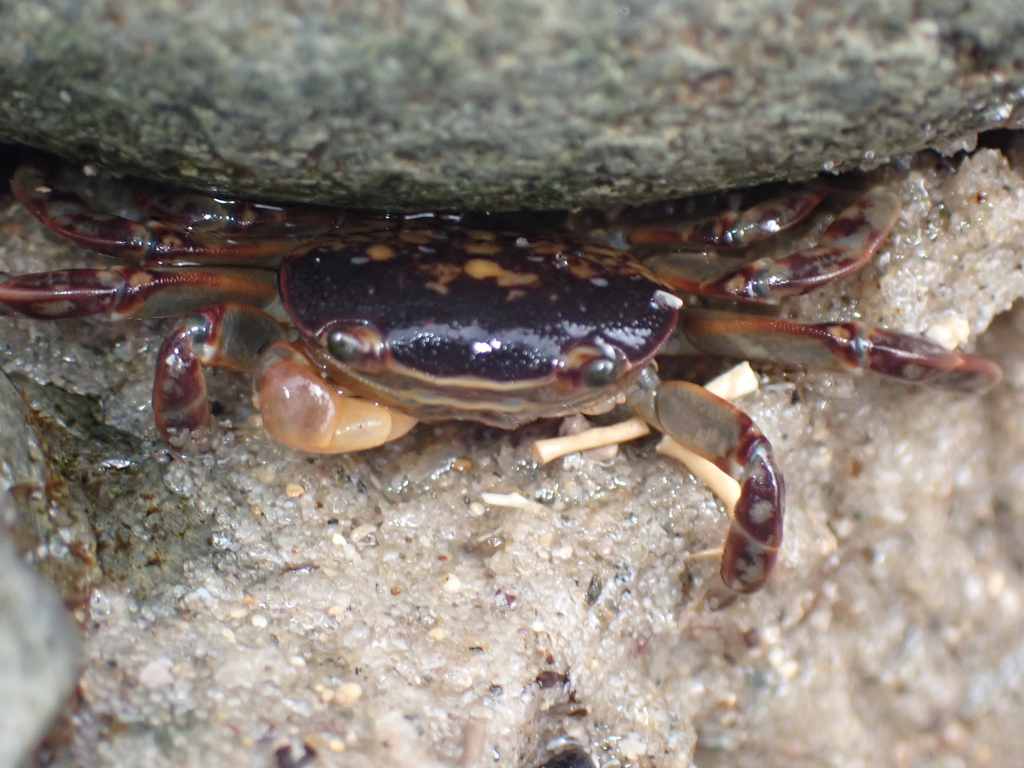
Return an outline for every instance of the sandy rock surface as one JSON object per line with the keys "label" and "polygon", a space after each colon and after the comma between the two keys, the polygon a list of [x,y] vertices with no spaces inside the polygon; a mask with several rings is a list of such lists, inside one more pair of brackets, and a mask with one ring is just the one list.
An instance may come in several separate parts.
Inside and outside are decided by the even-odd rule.
{"label": "sandy rock surface", "polygon": [[[988,148],[950,162],[929,153],[877,177],[905,201],[897,230],[863,273],[790,305],[788,312],[811,320],[852,318],[959,341],[1000,361],[1007,381],[984,398],[957,397],[864,377],[767,370],[761,389],[739,402],[773,442],[789,488],[785,546],[769,588],[724,612],[706,613],[699,600],[715,576],[726,516],[702,483],[654,451],[654,438],[626,446],[608,463],[573,455],[541,468],[529,459],[530,440],[555,433],[559,424],[546,421],[511,434],[472,425],[421,426],[398,442],[358,456],[313,457],[274,445],[258,428],[244,377],[217,371],[210,378],[219,426],[212,452],[183,458],[158,442],[148,405],[153,359],[163,324],[45,323],[5,318],[1,362],[39,413],[45,439],[92,524],[82,537],[101,573],[64,560],[62,589],[78,592],[87,659],[76,704],[38,759],[54,765],[153,765],[521,766],[538,759],[551,739],[575,739],[603,766],[1013,766],[1024,749],[1020,728],[1024,683],[1024,493],[1024,315],[1010,307],[1024,292],[1024,180],[1007,158],[1020,158],[1020,137],[1002,136],[1003,151]],[[9,197],[3,198],[0,253],[5,271],[20,272],[98,261],[44,233]]]}
{"label": "sandy rock surface", "polygon": [[1006,0],[976,0],[970,3],[855,0],[672,0],[654,3],[553,0],[415,0],[296,4],[285,0],[251,3],[244,0],[17,0],[0,6],[0,137],[171,183],[274,199],[305,199],[367,207],[512,209],[608,206],[780,179],[805,179],[821,171],[872,165],[1015,119],[1024,86],[1024,5]]}

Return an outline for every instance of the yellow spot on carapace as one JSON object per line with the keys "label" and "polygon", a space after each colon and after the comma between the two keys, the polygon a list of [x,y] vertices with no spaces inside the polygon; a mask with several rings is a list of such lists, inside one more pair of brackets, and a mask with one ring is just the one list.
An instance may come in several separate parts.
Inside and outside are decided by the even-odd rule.
{"label": "yellow spot on carapace", "polygon": [[534,273],[519,273],[504,269],[500,264],[491,260],[478,258],[467,261],[464,266],[464,270],[467,275],[475,279],[481,280],[489,278],[494,278],[500,287],[530,286],[540,283],[540,277]]}
{"label": "yellow spot on carapace", "polygon": [[386,245],[377,243],[366,248],[366,254],[372,261],[381,262],[392,259],[396,255],[394,249]]}
{"label": "yellow spot on carapace", "polygon": [[493,261],[484,259],[470,259],[464,266],[464,270],[467,275],[476,279],[485,279],[491,277],[495,277],[501,273],[503,269],[499,264]]}
{"label": "yellow spot on carapace", "polygon": [[569,266],[568,271],[576,278],[580,280],[588,280],[601,274],[592,263],[582,259],[572,260]]}
{"label": "yellow spot on carapace", "polygon": [[497,244],[486,242],[468,242],[463,245],[463,249],[466,253],[476,255],[493,255],[499,252],[500,248]]}
{"label": "yellow spot on carapace", "polygon": [[441,295],[446,295],[448,291],[448,285],[462,273],[461,267],[455,264],[436,262],[419,262],[418,268],[422,276],[431,279],[424,282],[424,287]]}
{"label": "yellow spot on carapace", "polygon": [[553,255],[566,250],[564,245],[547,240],[540,240],[530,244],[530,250],[539,255]]}
{"label": "yellow spot on carapace", "polygon": [[467,230],[465,234],[469,237],[476,240],[491,241],[496,240],[497,236],[493,231],[485,230]]}

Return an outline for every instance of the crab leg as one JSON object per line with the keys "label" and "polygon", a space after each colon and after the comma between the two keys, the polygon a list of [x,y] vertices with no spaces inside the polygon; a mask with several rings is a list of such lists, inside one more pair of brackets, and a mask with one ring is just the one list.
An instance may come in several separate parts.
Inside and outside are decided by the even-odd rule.
{"label": "crab leg", "polygon": [[278,322],[268,314],[248,304],[225,301],[209,305],[180,320],[165,338],[158,352],[152,402],[156,424],[161,435],[168,443],[176,433],[204,430],[210,426],[210,414],[203,366],[216,366],[244,372],[254,370],[261,353],[283,334]]}
{"label": "crab leg", "polygon": [[707,310],[688,310],[680,317],[679,334],[697,350],[747,359],[844,371],[868,370],[904,381],[958,392],[979,393],[988,390],[1000,381],[1002,375],[998,366],[989,359],[949,350],[923,337],[882,328],[873,328],[858,322],[807,324],[774,317],[761,317]]}
{"label": "crab leg", "polygon": [[348,222],[350,217],[345,210],[311,205],[295,205],[281,206],[215,198],[207,195],[177,191],[168,193],[137,188],[132,196],[133,203],[140,210],[157,219],[174,222],[189,229],[217,232],[223,235],[236,234],[246,237],[275,237],[316,236],[337,228]]}
{"label": "crab leg", "polygon": [[651,367],[641,373],[633,388],[627,392],[627,399],[641,417],[685,447],[711,462],[739,483],[740,491],[726,538],[720,572],[725,591],[717,590],[709,596],[714,608],[721,608],[732,602],[738,594],[753,592],[763,587],[774,565],[782,539],[784,506],[784,483],[774,459],[771,445],[749,417],[735,407],[696,384],[673,381],[661,383]]}
{"label": "crab leg", "polygon": [[662,254],[647,260],[646,265],[677,290],[707,296],[759,301],[773,303],[784,297],[804,294],[855,272],[866,265],[880,245],[888,236],[899,216],[900,200],[889,192],[877,188],[867,192],[840,213],[822,235],[817,245],[778,259],[761,258],[718,274],[709,274],[708,265],[687,254]]}
{"label": "crab leg", "polygon": [[276,296],[276,278],[273,272],[253,269],[205,268],[200,270],[171,268],[149,270],[120,266],[109,269],[72,269],[8,277],[0,283],[0,315],[5,309],[36,319],[53,319],[105,315],[111,318],[172,316],[215,301],[234,300],[258,306],[268,305]]}
{"label": "crab leg", "polygon": [[52,231],[80,245],[109,255],[132,258],[143,265],[167,264],[184,265],[220,265],[273,266],[299,242],[292,237],[232,238],[226,235],[153,220],[141,222],[120,216],[96,212],[70,185],[60,183],[54,170],[50,166],[31,164],[19,166],[12,179],[11,189],[17,199],[39,220]]}
{"label": "crab leg", "polygon": [[[619,229],[616,239],[621,239],[627,247],[652,244],[669,245],[709,246],[727,248],[741,247],[766,238],[794,225],[806,217],[825,197],[826,190],[821,186],[811,186],[773,197],[744,210],[727,212],[707,218],[668,224],[657,222],[631,224],[627,222]],[[670,203],[642,207],[639,211],[648,216],[656,215],[660,219],[669,219],[676,211],[665,208],[676,204]]]}

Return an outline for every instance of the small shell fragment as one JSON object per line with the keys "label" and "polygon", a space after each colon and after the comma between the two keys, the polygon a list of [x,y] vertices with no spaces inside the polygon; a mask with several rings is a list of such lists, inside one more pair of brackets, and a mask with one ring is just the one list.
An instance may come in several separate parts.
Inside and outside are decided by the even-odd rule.
{"label": "small shell fragment", "polygon": [[481,494],[482,501],[487,505],[517,508],[530,508],[534,503],[527,499],[517,492],[502,494],[485,492]]}
{"label": "small shell fragment", "polygon": [[970,336],[970,325],[965,317],[955,314],[946,317],[927,328],[924,333],[925,337],[937,343],[947,350],[952,351],[968,340]]}
{"label": "small shell fragment", "polygon": [[356,703],[360,698],[363,692],[361,686],[356,683],[344,683],[337,688],[333,698],[334,702],[343,706],[350,706]]}

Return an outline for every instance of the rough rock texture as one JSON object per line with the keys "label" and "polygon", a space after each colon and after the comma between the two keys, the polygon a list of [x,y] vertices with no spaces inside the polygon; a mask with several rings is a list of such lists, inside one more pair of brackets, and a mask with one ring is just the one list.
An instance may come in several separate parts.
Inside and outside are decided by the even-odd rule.
{"label": "rough rock texture", "polygon": [[[869,377],[766,371],[764,387],[740,402],[773,441],[790,489],[785,544],[777,571],[765,591],[719,613],[700,611],[700,596],[716,577],[716,555],[727,520],[703,485],[656,453],[652,438],[625,447],[607,464],[575,455],[538,468],[529,459],[529,441],[557,430],[549,421],[510,434],[469,425],[421,426],[397,443],[358,456],[312,457],[274,445],[258,430],[243,377],[215,371],[211,383],[220,429],[212,453],[183,458],[156,441],[147,404],[160,322],[112,326],[3,319],[2,367],[20,380],[41,421],[57,461],[72,460],[71,481],[104,499],[103,485],[128,476],[110,498],[93,501],[98,559],[106,578],[87,592],[87,661],[79,701],[44,755],[49,765],[523,766],[556,737],[576,739],[608,766],[701,767],[1017,766],[1024,747],[1024,313],[1007,309],[1024,293],[1024,180],[1005,158],[1021,156],[1021,137],[1005,137],[1004,153],[989,148],[951,162],[926,153],[903,169],[884,169],[877,178],[904,198],[904,213],[891,239],[862,273],[789,306],[806,319],[856,318],[977,345],[1006,368],[1006,383],[983,399],[929,392]],[[5,197],[0,232],[1,268],[16,272],[95,261],[45,234]],[[483,493],[522,494],[520,507],[484,502]]]}
{"label": "rough rock texture", "polygon": [[0,765],[13,766],[34,748],[64,704],[77,680],[81,645],[78,631],[52,587],[22,562],[5,532],[0,528],[0,688],[4,693],[0,706]]}
{"label": "rough rock texture", "polygon": [[[35,435],[26,422],[28,414],[21,396],[4,375],[0,374],[0,545],[0,692],[0,766],[14,766],[34,748],[68,697],[78,677],[81,646],[78,630],[52,588],[22,558],[47,557],[44,552],[18,552],[16,544],[26,547],[28,537],[23,535],[25,526],[37,524],[30,516],[34,510],[29,501],[32,492],[43,489],[46,479],[46,464]],[[67,551],[66,542],[57,540],[53,549]]]}
{"label": "rough rock texture", "polygon": [[609,205],[786,178],[806,178],[819,171],[869,165],[1011,120],[1024,86],[1024,5],[1011,0],[911,1],[676,0],[656,3],[547,0],[441,1],[322,3],[140,0],[18,0],[0,4],[0,136],[161,180],[277,199],[305,198],[368,207],[522,208]]}

